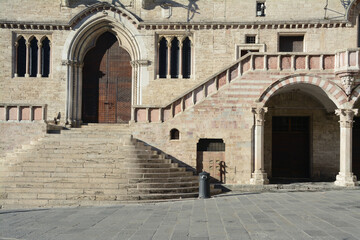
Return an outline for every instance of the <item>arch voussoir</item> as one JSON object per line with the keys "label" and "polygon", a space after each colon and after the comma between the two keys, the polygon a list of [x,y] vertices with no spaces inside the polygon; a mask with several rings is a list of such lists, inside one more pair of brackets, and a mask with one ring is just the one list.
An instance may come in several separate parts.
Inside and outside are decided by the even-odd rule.
{"label": "arch voussoir", "polygon": [[[331,81],[319,78],[320,77],[312,76],[300,75],[302,76],[291,76],[284,78],[278,80],[273,83],[267,88],[263,92],[257,101],[265,105],[268,100],[280,89],[291,85],[298,84],[305,84],[320,88],[335,105],[339,108],[347,101],[347,97],[345,93],[341,88]],[[357,91],[358,95],[360,95],[360,87]]]}

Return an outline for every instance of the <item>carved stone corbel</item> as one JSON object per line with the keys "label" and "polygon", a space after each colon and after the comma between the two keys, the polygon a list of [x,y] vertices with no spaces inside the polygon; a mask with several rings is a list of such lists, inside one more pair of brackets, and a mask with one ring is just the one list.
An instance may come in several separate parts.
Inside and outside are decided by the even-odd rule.
{"label": "carved stone corbel", "polygon": [[345,74],[347,75],[340,76],[341,80],[341,82],[345,91],[346,95],[349,96],[351,94],[353,86],[354,86],[355,79],[354,75],[349,74]]}

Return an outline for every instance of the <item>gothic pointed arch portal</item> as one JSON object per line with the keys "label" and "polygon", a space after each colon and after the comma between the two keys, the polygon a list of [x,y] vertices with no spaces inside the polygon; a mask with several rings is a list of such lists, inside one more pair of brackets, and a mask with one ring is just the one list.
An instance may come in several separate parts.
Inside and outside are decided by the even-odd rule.
{"label": "gothic pointed arch portal", "polygon": [[[116,6],[104,2],[100,2],[90,6],[82,11],[73,18],[69,23],[73,31],[70,32],[64,44],[62,55],[62,66],[67,69],[66,84],[66,99],[64,123],[69,124],[73,127],[79,127],[84,122],[100,121],[98,115],[98,120],[90,120],[83,116],[84,110],[81,108],[88,104],[81,101],[89,99],[82,96],[85,89],[83,86],[85,80],[83,75],[86,55],[93,49],[97,47],[98,39],[104,34],[108,32],[115,36],[117,40],[116,46],[120,46],[122,50],[126,51],[131,58],[131,62],[127,60],[131,65],[131,106],[142,104],[142,94],[143,88],[147,86],[149,79],[149,73],[148,66],[151,62],[148,59],[148,51],[145,46],[143,37],[139,32],[137,28],[139,21],[134,15],[120,6]],[[131,111],[131,119],[134,119],[134,111]],[[116,106],[119,106],[119,99]]]}
{"label": "gothic pointed arch portal", "polygon": [[131,117],[131,102],[132,80],[132,68],[130,64],[131,58],[128,52],[120,46],[116,37],[111,32],[106,32],[97,38],[95,47],[88,51],[84,58],[83,75],[82,114],[82,121],[85,123],[126,123],[130,121]]}

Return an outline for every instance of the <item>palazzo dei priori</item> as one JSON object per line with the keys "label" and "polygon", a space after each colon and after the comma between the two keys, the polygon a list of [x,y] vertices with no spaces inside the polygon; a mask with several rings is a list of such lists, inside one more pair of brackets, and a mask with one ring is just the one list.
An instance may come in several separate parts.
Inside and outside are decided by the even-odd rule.
{"label": "palazzo dei priori", "polygon": [[357,186],[360,175],[360,85],[360,0],[106,0],[1,0],[0,7],[0,203],[2,207],[112,204],[117,201],[150,201],[189,197],[196,197],[198,189],[198,172],[209,171],[213,183],[245,185],[260,185],[285,181],[331,181],[339,187]]}

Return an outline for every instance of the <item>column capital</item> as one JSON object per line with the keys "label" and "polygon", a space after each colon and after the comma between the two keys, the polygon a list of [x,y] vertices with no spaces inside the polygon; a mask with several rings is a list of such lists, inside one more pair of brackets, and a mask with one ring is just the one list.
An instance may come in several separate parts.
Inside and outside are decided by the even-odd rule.
{"label": "column capital", "polygon": [[358,109],[336,109],[334,113],[340,117],[340,122],[339,120],[340,126],[340,127],[345,128],[352,128],[353,124],[353,117],[358,114]]}
{"label": "column capital", "polygon": [[268,112],[268,108],[266,107],[254,107],[252,108],[252,112],[255,116],[256,123],[254,124],[256,125],[261,126],[265,123],[264,122],[265,113]]}

